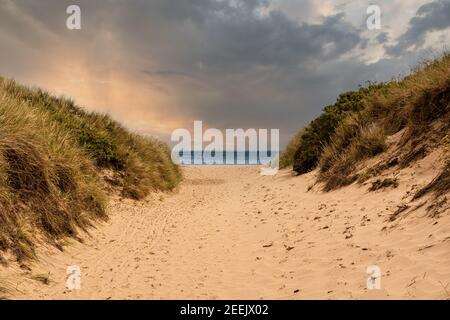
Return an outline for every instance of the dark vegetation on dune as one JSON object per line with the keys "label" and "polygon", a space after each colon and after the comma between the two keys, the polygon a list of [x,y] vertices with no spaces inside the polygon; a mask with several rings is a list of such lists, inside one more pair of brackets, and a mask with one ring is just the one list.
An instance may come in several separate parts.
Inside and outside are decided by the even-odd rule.
{"label": "dark vegetation on dune", "polygon": [[300,132],[289,144],[285,150],[280,163],[281,167],[293,166],[294,171],[300,174],[306,173],[316,168],[322,153],[324,146],[329,143],[332,136],[336,128],[346,116],[361,110],[363,107],[362,102],[365,96],[372,90],[383,85],[370,85],[367,87],[361,87],[357,92],[347,92],[340,95],[335,103],[324,108],[323,113],[303,128]]}
{"label": "dark vegetation on dune", "polygon": [[[378,175],[384,170],[396,166],[403,168],[424,157],[431,151],[437,148],[444,148],[448,159],[450,146],[449,140],[450,128],[450,55],[446,54],[439,58],[423,63],[409,75],[401,79],[379,84],[372,84],[355,92],[351,92],[341,95],[334,105],[326,107],[321,115],[298,133],[292,140],[282,155],[280,162],[282,166],[293,166],[293,170],[300,174],[308,172],[318,167],[318,181],[323,183],[324,190],[328,191],[357,181],[362,182]],[[415,199],[431,192],[442,194],[450,190],[450,162],[446,163],[442,171],[432,182],[417,193]],[[359,164],[364,160],[384,152],[387,147],[386,138],[399,132],[401,136],[386,162],[378,164],[361,172]]]}
{"label": "dark vegetation on dune", "polygon": [[142,199],[153,190],[172,190],[181,179],[179,169],[171,161],[168,147],[157,140],[132,133],[107,116],[88,112],[76,106],[71,100],[61,97],[55,97],[39,89],[31,89],[17,84],[13,81],[0,78],[0,250],[13,252],[19,260],[34,257],[35,240],[42,238],[57,244],[58,240],[65,236],[76,236],[79,229],[84,230],[91,225],[93,220],[107,218],[106,208],[108,197],[103,177],[108,176],[107,182],[113,185],[125,198]]}

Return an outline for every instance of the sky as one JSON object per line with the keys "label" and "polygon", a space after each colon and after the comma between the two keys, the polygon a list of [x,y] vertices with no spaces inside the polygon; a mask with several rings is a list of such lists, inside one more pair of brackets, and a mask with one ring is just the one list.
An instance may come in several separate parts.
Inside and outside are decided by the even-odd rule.
{"label": "sky", "polygon": [[[0,75],[31,86],[39,86],[55,94],[70,97],[86,109],[109,114],[132,130],[157,137],[169,143],[172,130],[179,128],[193,129],[193,120],[202,120],[205,127],[222,129],[245,128],[280,129],[281,146],[285,144],[300,128],[317,116],[326,105],[333,103],[339,93],[356,89],[369,81],[386,81],[406,74],[421,61],[441,54],[450,42],[450,0],[382,0],[376,1],[352,0],[137,0],[0,0]],[[66,26],[68,6],[74,4],[81,8],[81,30],[69,30]],[[381,10],[381,29],[369,30],[366,23],[368,5],[377,4]]]}

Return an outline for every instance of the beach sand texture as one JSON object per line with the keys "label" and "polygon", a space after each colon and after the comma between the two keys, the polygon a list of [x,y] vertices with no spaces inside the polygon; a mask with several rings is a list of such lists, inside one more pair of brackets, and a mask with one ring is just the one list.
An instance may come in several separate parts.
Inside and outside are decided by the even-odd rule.
{"label": "beach sand texture", "polygon": [[[62,252],[53,247],[41,246],[39,250],[39,260],[30,265],[32,270],[9,266],[2,274],[9,274],[13,287],[17,289],[12,298],[23,299],[302,299],[450,299],[450,218],[448,206],[432,217],[420,200],[410,204],[411,192],[432,179],[436,169],[422,165],[430,160],[426,158],[411,168],[398,172],[399,187],[373,192],[368,191],[370,184],[350,186],[324,194],[317,186],[308,191],[315,181],[313,173],[294,178],[289,171],[283,170],[275,176],[260,176],[256,166],[195,166],[183,168],[185,179],[179,190],[171,194],[154,194],[142,203],[116,197],[111,204],[111,220],[90,230],[90,235],[83,235],[83,243],[71,240]],[[66,290],[66,267],[77,264],[81,270],[81,290]],[[377,265],[381,270],[381,290],[368,290],[366,269],[369,265]],[[404,202],[409,206],[393,222],[389,219]],[[48,274],[50,283],[46,285],[32,277],[38,274]]]}

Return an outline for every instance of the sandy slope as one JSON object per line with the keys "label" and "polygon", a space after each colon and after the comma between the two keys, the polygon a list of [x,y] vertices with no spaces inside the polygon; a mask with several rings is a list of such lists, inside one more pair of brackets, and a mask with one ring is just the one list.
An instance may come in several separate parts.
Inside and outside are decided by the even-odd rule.
{"label": "sandy slope", "polygon": [[[112,205],[111,220],[91,232],[91,237],[84,236],[84,243],[73,242],[62,253],[53,248],[40,249],[40,262],[33,265],[31,271],[10,267],[1,274],[9,273],[14,286],[20,291],[12,298],[67,299],[176,299],[180,298],[207,299],[299,299],[316,298],[327,299],[350,298],[450,298],[450,217],[448,205],[438,217],[428,217],[424,206],[414,211],[406,211],[394,222],[387,221],[417,182],[430,180],[433,172],[414,169],[417,173],[403,172],[400,188],[369,193],[366,186],[352,186],[326,194],[313,190],[307,191],[313,180],[313,174],[295,178],[285,170],[275,177],[261,177],[255,167],[185,167],[184,171],[186,179],[179,191],[170,195],[154,195],[144,203],[115,199]],[[78,291],[65,290],[66,266],[80,265],[82,272],[82,288]],[[372,264],[378,265],[382,272],[382,290],[366,290],[366,267]],[[50,272],[51,283],[47,286],[29,277],[33,275]]]}

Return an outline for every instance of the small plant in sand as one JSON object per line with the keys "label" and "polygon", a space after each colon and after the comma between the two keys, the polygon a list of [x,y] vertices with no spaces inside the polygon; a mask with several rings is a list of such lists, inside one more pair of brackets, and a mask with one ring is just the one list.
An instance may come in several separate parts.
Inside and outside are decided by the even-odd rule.
{"label": "small plant in sand", "polygon": [[449,169],[447,170],[450,174],[450,139],[449,135],[446,135],[442,140],[443,147],[444,151],[445,160],[446,164]]}
{"label": "small plant in sand", "polygon": [[442,142],[445,154],[448,157],[450,157],[450,139],[449,135],[446,135],[442,140]]}
{"label": "small plant in sand", "polygon": [[50,272],[47,274],[41,274],[33,275],[31,278],[36,281],[40,282],[45,285],[49,285],[51,282],[50,276]]}

